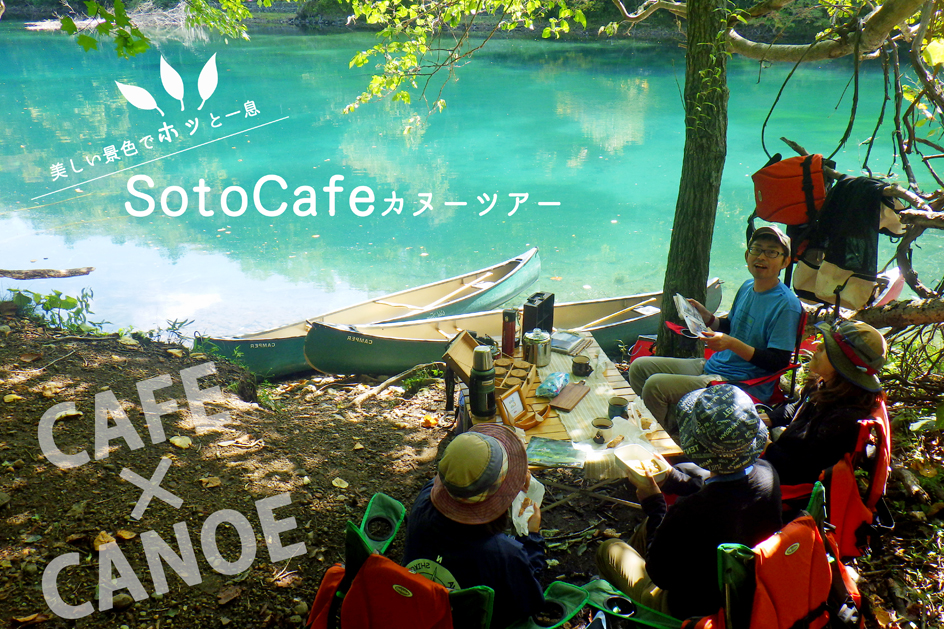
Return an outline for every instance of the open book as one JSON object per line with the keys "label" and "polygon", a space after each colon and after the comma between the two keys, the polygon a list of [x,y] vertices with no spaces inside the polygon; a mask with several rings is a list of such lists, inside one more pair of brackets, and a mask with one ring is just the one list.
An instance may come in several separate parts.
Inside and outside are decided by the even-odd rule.
{"label": "open book", "polygon": [[699,337],[704,336],[706,332],[710,332],[710,329],[706,326],[704,321],[698,311],[681,294],[677,293],[674,296],[674,302],[679,315],[685,322],[689,330],[694,336]]}

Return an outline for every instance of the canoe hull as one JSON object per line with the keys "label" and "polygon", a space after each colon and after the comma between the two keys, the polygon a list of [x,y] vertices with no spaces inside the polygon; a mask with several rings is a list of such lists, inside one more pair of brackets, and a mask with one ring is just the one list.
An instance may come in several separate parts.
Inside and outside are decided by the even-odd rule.
{"label": "canoe hull", "polygon": [[194,346],[196,351],[202,351],[212,356],[218,355],[230,361],[241,365],[254,374],[261,377],[275,377],[297,372],[311,370],[304,358],[304,346],[306,329],[302,329],[297,335],[284,338],[243,339],[237,338],[195,338]]}
{"label": "canoe hull", "polygon": [[[304,357],[305,336],[311,322],[362,324],[377,322],[413,321],[487,310],[501,305],[535,282],[540,274],[540,257],[536,247],[525,253],[499,264],[475,272],[367,301],[285,326],[239,337],[200,337],[195,340],[195,349],[225,358],[243,365],[251,372],[260,377],[276,377],[311,369]],[[501,274],[493,283],[464,297],[458,295],[439,306],[408,309],[408,314],[395,316],[405,308],[386,305],[382,302],[401,304],[428,299],[432,304],[442,291],[453,288],[448,283],[453,282],[460,288],[474,285],[473,279],[485,276],[494,277]]]}
{"label": "canoe hull", "polygon": [[[305,341],[304,354],[309,365],[318,371],[334,374],[397,374],[419,364],[441,361],[450,339],[463,330],[473,331],[480,336],[484,334],[500,340],[502,319],[500,310],[451,317],[445,317],[413,322],[356,326],[313,322]],[[618,312],[636,303],[643,304],[654,297],[661,300],[661,293],[649,293],[618,298],[565,303],[555,305],[555,322],[562,329],[574,329],[599,319],[608,312]],[[620,342],[631,347],[640,334],[652,334],[658,331],[659,312],[632,317],[609,325],[587,328],[608,355],[618,357]],[[721,282],[713,279],[709,286],[707,306],[713,310],[721,303]]]}

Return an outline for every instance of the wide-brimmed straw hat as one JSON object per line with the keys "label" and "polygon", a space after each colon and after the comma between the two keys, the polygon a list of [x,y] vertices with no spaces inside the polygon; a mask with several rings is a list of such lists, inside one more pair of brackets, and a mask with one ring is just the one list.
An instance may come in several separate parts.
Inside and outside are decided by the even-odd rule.
{"label": "wide-brimmed straw hat", "polygon": [[859,387],[871,392],[881,392],[882,386],[878,376],[886,361],[887,344],[882,334],[868,324],[858,321],[840,321],[831,326],[824,322],[819,323],[815,326],[822,334],[828,359],[839,375]]}
{"label": "wide-brimmed straw hat", "polygon": [[501,424],[483,423],[456,437],[447,447],[439,464],[431,495],[432,502],[439,511],[452,520],[467,524],[483,524],[493,521],[509,508],[524,484],[527,472],[527,457],[520,438]]}
{"label": "wide-brimmed straw hat", "polygon": [[680,445],[687,456],[696,464],[705,469],[722,474],[735,472],[755,463],[765,448],[767,439],[767,429],[756,410],[754,402],[744,391],[730,384],[723,384],[690,392],[679,401],[676,412],[680,429]]}

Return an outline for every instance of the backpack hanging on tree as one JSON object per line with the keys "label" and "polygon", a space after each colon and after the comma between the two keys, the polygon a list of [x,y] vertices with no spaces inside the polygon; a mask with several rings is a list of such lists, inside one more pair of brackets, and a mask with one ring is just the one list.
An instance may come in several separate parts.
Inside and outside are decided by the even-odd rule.
{"label": "backpack hanging on tree", "polygon": [[790,225],[803,225],[815,221],[817,214],[825,199],[830,181],[823,171],[824,162],[831,167],[836,163],[824,159],[820,154],[793,157],[784,159],[777,152],[764,167],[751,176],[754,184],[756,208],[751,218],[756,217],[766,221]]}
{"label": "backpack hanging on tree", "polygon": [[878,234],[882,233],[891,236],[900,235],[904,230],[893,209],[892,201],[881,193],[888,184],[884,181],[874,178],[841,176],[831,189],[815,221],[807,231],[805,239],[794,245],[798,255],[797,268],[793,277],[793,289],[802,298],[834,305],[838,294],[840,306],[857,310],[872,303],[877,292]]}

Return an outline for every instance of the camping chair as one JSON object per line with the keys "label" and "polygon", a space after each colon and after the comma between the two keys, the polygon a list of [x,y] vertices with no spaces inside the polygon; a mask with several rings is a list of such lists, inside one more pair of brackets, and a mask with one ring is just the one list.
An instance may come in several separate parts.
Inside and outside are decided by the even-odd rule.
{"label": "camping chair", "polygon": [[783,629],[794,627],[816,629],[827,626],[831,620],[842,626],[859,627],[861,598],[849,570],[838,560],[838,548],[831,532],[824,532],[825,490],[818,482],[812,490],[806,513],[784,526],[782,530],[752,548],[739,544],[721,544],[718,549],[718,585],[724,595],[724,604],[716,613],[709,616],[681,621],[650,610],[631,600],[636,615],[629,617],[638,624],[663,629]]}
{"label": "camping chair", "polygon": [[[802,348],[804,344],[804,334],[808,318],[807,312],[802,310],[796,334],[795,344],[790,364],[782,370],[768,375],[741,381],[711,381],[708,386],[726,383],[745,389],[773,382],[779,382],[782,376],[789,372],[793,372],[791,379],[790,396],[792,396],[795,388],[796,378],[796,371],[801,365],[799,361]],[[758,400],[755,396],[751,395],[756,403],[772,406],[778,405],[786,401],[788,398],[779,385],[774,387],[773,395],[767,400]],[[675,333],[685,335],[688,329],[672,322],[666,322],[666,326]],[[705,358],[710,357],[711,352],[706,348]]]}
{"label": "camping chair", "polygon": [[[742,381],[712,381],[708,386],[727,383],[746,389],[772,382],[777,383],[770,398],[766,400],[759,400],[751,394],[751,397],[756,403],[771,406],[776,406],[785,402],[794,394],[796,382],[796,372],[801,367],[800,360],[801,350],[804,344],[804,334],[808,319],[808,314],[805,310],[801,310],[801,314],[796,333],[795,344],[790,364],[786,367],[772,374]],[[779,385],[780,379],[788,372],[792,372],[789,396],[785,393]]]}
{"label": "camping chair", "polygon": [[[855,449],[820,475],[826,490],[827,522],[835,528],[835,535],[841,558],[859,557],[869,550],[873,552],[881,548],[881,535],[894,528],[894,520],[883,498],[890,470],[890,426],[886,407],[883,400],[871,417],[859,421],[859,433]],[[794,509],[811,495],[814,484],[781,485],[785,510]],[[865,488],[860,490],[856,471],[865,472],[857,475],[865,481]]]}
{"label": "camping chair", "polygon": [[808,509],[778,532],[752,549],[739,544],[723,544],[718,548],[719,568],[719,585],[724,593],[724,606],[715,614],[704,618],[687,620],[682,626],[686,629],[787,629],[793,627],[807,627],[814,629],[829,626],[860,627],[862,622],[858,611],[861,605],[861,598],[851,574],[838,558],[838,550],[831,532],[824,532],[823,521],[825,511],[823,486],[817,483],[810,498]]}
{"label": "camping chair", "polygon": [[328,569],[320,585],[305,625],[306,629],[489,629],[494,595],[492,588],[481,586],[451,591],[439,584],[413,573],[378,553],[388,548],[405,516],[405,509],[400,502],[384,494],[374,494],[359,527],[349,521],[346,528],[345,564],[336,564]]}

